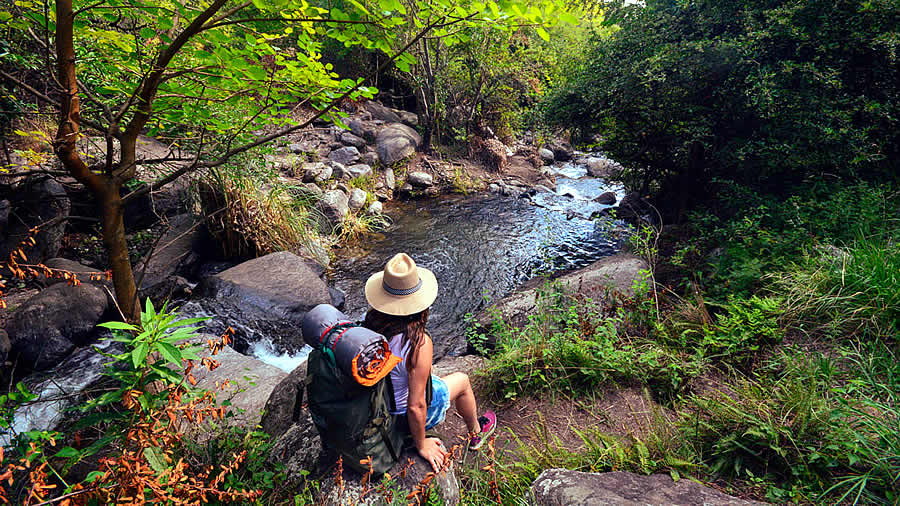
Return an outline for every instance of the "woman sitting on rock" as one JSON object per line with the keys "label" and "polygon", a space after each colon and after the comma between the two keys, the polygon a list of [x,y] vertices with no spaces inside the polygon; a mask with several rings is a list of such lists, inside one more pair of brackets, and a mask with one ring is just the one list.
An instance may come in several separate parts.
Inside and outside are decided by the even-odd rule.
{"label": "woman sitting on rock", "polygon": [[[478,418],[475,397],[468,377],[465,373],[457,372],[440,378],[431,374],[433,355],[433,343],[425,328],[430,307],[436,298],[438,286],[434,274],[428,269],[418,268],[412,258],[400,252],[388,261],[383,272],[374,273],[365,284],[365,296],[371,307],[366,316],[364,326],[388,338],[391,352],[403,360],[390,373],[395,399],[395,414],[406,413],[412,437],[419,454],[437,471],[441,466],[447,453],[439,439],[425,437],[425,431],[444,421],[450,402],[455,402],[456,408],[466,423],[470,436],[469,449],[478,450],[495,430],[497,421],[494,412],[488,411]],[[430,405],[426,405],[426,385],[429,380],[432,384],[433,393]]]}

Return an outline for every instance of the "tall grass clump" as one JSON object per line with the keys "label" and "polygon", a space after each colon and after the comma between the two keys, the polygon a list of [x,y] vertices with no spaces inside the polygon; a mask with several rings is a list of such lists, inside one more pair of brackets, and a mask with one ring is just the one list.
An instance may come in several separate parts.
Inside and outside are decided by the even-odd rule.
{"label": "tall grass clump", "polygon": [[766,484],[768,499],[777,502],[808,500],[825,503],[895,504],[900,497],[897,479],[900,475],[900,412],[898,403],[900,370],[893,352],[886,346],[879,344],[842,349],[841,357],[834,358],[801,350],[790,350],[774,358],[754,375],[739,378],[724,391],[689,398],[680,425],[685,439],[692,442],[701,462],[715,475]]}
{"label": "tall grass clump", "polygon": [[895,338],[900,330],[900,244],[890,239],[880,240],[859,239],[845,248],[823,248],[806,258],[803,263],[788,271],[775,276],[775,289],[787,294],[788,310],[786,315],[788,324],[804,331],[839,338],[858,335],[872,337]]}
{"label": "tall grass clump", "polygon": [[316,211],[313,206],[314,197],[300,189],[276,182],[263,184],[251,177],[214,173],[201,184],[199,192],[201,208],[206,216],[210,232],[218,241],[226,258],[252,258],[279,251],[290,251],[310,256],[323,263],[327,261],[327,254],[320,245],[322,241],[316,230]]}

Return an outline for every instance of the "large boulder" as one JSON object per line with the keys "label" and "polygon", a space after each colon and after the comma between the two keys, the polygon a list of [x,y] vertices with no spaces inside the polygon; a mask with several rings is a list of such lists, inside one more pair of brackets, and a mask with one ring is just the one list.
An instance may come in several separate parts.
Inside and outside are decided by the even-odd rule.
{"label": "large boulder", "polygon": [[553,151],[546,148],[542,148],[538,150],[539,157],[545,162],[549,164],[554,162],[555,158]]}
{"label": "large boulder", "polygon": [[168,224],[168,228],[164,233],[153,250],[135,266],[136,274],[144,273],[140,281],[140,289],[143,295],[158,300],[163,300],[175,295],[179,295],[178,291],[179,287],[183,290],[183,284],[176,279],[179,275],[184,274],[196,268],[200,262],[200,256],[195,252],[195,248],[204,238],[204,230],[201,226],[199,219],[189,214],[183,214],[171,218]]}
{"label": "large boulder", "polygon": [[302,471],[311,471],[317,468],[322,450],[321,439],[308,411],[304,404],[307,364],[305,360],[283,379],[272,391],[265,406],[264,414],[260,423],[262,430],[272,436],[274,440],[273,447],[269,454],[269,461],[273,464],[279,463],[283,465],[289,481],[299,479],[302,475]]}
{"label": "large boulder", "polygon": [[[259,424],[266,409],[268,400],[275,389],[289,374],[271,365],[266,364],[251,356],[241,354],[227,346],[211,357],[220,364],[210,372],[205,366],[196,367],[191,371],[197,381],[195,387],[216,392],[216,401],[220,404],[228,400],[233,417],[229,420],[231,424],[249,430],[254,430]],[[218,336],[201,334],[193,344],[204,346],[208,339],[217,340]],[[205,437],[201,434],[192,434],[202,440]],[[194,427],[195,431],[204,427]],[[209,353],[201,353],[202,357]]]}
{"label": "large boulder", "polygon": [[557,161],[568,161],[573,159],[574,151],[571,146],[566,142],[562,141],[558,141],[550,144],[546,147],[552,151],[554,155],[554,159]]}
{"label": "large boulder", "polygon": [[53,258],[44,262],[44,265],[53,270],[54,276],[40,279],[39,282],[45,286],[49,286],[54,284],[68,282],[64,275],[72,274],[82,283],[86,283],[97,284],[110,287],[111,283],[106,278],[104,274],[96,269],[86,266],[75,261],[62,258]]}
{"label": "large boulder", "polygon": [[332,233],[343,221],[349,210],[349,198],[342,190],[336,189],[324,193],[314,207],[321,213],[321,219],[319,221],[320,228],[327,233]]}
{"label": "large boulder", "polygon": [[624,169],[620,164],[608,158],[596,157],[589,157],[586,161],[587,170],[590,176],[599,178],[610,179],[618,178]]}
{"label": "large boulder", "polygon": [[[590,265],[557,278],[555,282],[567,293],[582,295],[602,303],[610,294],[617,293],[629,296],[633,295],[633,284],[642,277],[641,271],[648,269],[647,263],[641,258],[628,254],[617,254],[597,261]],[[475,320],[485,328],[490,328],[490,323],[495,313],[500,315],[505,321],[514,326],[523,326],[527,321],[528,316],[537,309],[539,293],[542,287],[541,277],[526,284],[526,286],[478,313]],[[489,334],[484,345],[491,349],[495,343],[495,336]],[[478,351],[470,344],[469,351]]]}
{"label": "large boulder", "polygon": [[382,129],[378,134],[376,138],[376,150],[382,164],[386,165],[390,165],[413,155],[420,144],[422,140],[418,133],[410,127],[401,123],[391,123]]}
{"label": "large boulder", "polygon": [[454,506],[460,503],[460,488],[452,464],[447,469],[435,474],[430,465],[423,460],[414,448],[408,448],[401,454],[398,462],[388,473],[392,478],[393,483],[383,488],[387,493],[379,492],[378,487],[380,483],[378,479],[363,485],[363,475],[344,466],[340,487],[334,479],[321,480],[320,503],[326,506],[343,506],[347,505],[370,506],[385,506],[395,504],[394,500],[405,498],[411,492],[417,489],[421,490],[420,499],[408,501],[412,504],[424,504],[429,489],[435,489],[440,499],[438,503],[447,506]]}
{"label": "large boulder", "polygon": [[360,158],[360,154],[357,148],[353,146],[345,146],[347,147],[342,147],[331,152],[328,156],[328,160],[340,163],[346,166],[352,165],[358,162]]}
{"label": "large boulder", "polygon": [[6,206],[8,228],[4,227],[0,232],[4,235],[0,248],[0,259],[8,259],[10,253],[18,248],[29,237],[31,228],[41,226],[40,230],[33,236],[35,243],[31,245],[23,245],[22,249],[28,259],[27,263],[39,263],[57,256],[61,248],[66,226],[66,218],[70,215],[71,203],[63,186],[55,180],[44,176],[29,177],[16,192],[12,204]]}
{"label": "large boulder", "polygon": [[360,136],[355,135],[354,133],[345,131],[341,135],[341,140],[345,145],[356,147],[357,149],[361,149],[365,147],[367,143],[365,139]]}
{"label": "large boulder", "polygon": [[300,326],[307,311],[318,304],[332,302],[326,285],[320,277],[321,270],[311,262],[289,252],[277,252],[239,264],[216,275],[205,278],[198,284],[199,302],[206,313],[216,315],[215,319],[208,323],[207,327],[219,332],[228,326],[234,326],[236,333],[235,347],[240,351],[246,351],[255,333],[270,336],[274,339],[271,344],[276,352],[297,352],[304,346]]}
{"label": "large boulder", "polygon": [[645,476],[627,472],[588,473],[560,469],[549,469],[541,473],[531,486],[531,504],[535,506],[597,506],[610,505],[639,506],[655,504],[659,505],[706,506],[739,506],[761,504],[736,498],[697,483],[688,479],[682,479],[676,482],[668,474],[657,474]]}
{"label": "large boulder", "polygon": [[303,361],[293,371],[288,374],[273,388],[265,405],[265,412],[261,420],[261,429],[275,438],[279,437],[285,433],[295,424],[300,422],[300,413],[305,395],[305,383],[307,372],[307,361]]}
{"label": "large boulder", "polygon": [[402,118],[397,112],[375,101],[369,101],[364,104],[365,110],[369,112],[373,119],[384,121],[386,123],[402,123]]}
{"label": "large boulder", "polygon": [[6,329],[9,335],[12,356],[18,356],[21,364],[36,370],[44,370],[52,368],[69,355],[76,347],[86,345],[95,334],[96,326],[109,316],[111,304],[106,290],[102,287],[87,283],[73,286],[63,283],[59,283],[43,290],[29,299],[15,311]]}
{"label": "large boulder", "polygon": [[353,135],[363,138],[366,142],[370,143],[374,142],[377,134],[376,128],[358,119],[355,119],[350,121],[348,125]]}

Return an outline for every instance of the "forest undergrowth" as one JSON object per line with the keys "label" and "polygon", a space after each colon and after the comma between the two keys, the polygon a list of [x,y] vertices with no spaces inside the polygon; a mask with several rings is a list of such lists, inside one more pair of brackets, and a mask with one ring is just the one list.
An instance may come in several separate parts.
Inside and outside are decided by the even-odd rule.
{"label": "forest undergrowth", "polygon": [[605,300],[586,300],[549,283],[540,294],[539,308],[523,328],[510,328],[498,316],[488,328],[474,328],[470,339],[482,344],[486,332],[498,336],[498,345],[481,379],[484,391],[506,399],[553,393],[582,396],[620,386],[641,386],[658,405],[676,414],[675,420],[656,415],[648,433],[623,438],[597,430],[579,432],[584,450],[574,451],[548,435],[543,444],[524,446],[521,460],[501,468],[501,489],[509,498],[525,496],[528,486],[544,468],[560,467],[589,471],[625,470],[639,473],[668,472],[675,478],[689,476],[739,496],[780,503],[896,503],[900,470],[900,407],[896,342],[900,286],[900,254],[897,191],[890,186],[859,185],[813,189],[786,200],[762,198],[740,210],[741,193],[736,187],[729,219],[697,212],[685,226],[673,227],[657,240],[655,229],[636,234],[631,249],[646,257],[659,258],[656,267],[665,284],[650,284],[650,272],[636,284],[633,299],[610,294]]}

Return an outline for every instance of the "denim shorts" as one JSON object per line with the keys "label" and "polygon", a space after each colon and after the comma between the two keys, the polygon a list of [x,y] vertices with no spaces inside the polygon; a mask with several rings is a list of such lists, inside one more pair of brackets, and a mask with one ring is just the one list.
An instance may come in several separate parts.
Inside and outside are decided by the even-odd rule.
{"label": "denim shorts", "polygon": [[431,377],[433,390],[431,402],[427,409],[426,420],[425,426],[426,430],[430,429],[444,421],[450,405],[449,390],[447,384],[439,377],[432,375]]}

